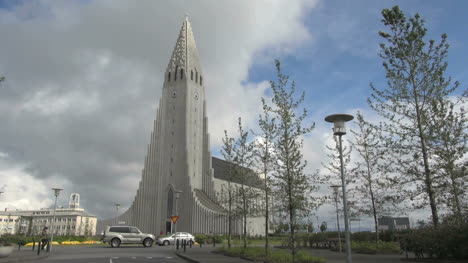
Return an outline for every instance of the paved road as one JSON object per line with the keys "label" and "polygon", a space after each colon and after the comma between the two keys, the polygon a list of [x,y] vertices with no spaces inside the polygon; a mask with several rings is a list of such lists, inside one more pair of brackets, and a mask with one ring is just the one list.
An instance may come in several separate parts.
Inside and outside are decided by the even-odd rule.
{"label": "paved road", "polygon": [[150,248],[145,248],[140,245],[136,246],[132,245],[123,245],[118,248],[111,248],[108,246],[102,245],[104,246],[58,246],[54,247],[48,258],[40,261],[46,263],[59,263],[63,262],[72,263],[132,263],[145,262],[178,263],[187,263],[182,259],[178,258],[174,253],[173,247],[164,247],[154,246]]}

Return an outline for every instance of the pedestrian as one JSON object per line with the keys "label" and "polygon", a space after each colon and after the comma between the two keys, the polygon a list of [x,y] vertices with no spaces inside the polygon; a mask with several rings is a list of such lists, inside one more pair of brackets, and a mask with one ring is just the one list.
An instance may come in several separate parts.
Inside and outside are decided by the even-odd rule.
{"label": "pedestrian", "polygon": [[48,242],[48,227],[44,227],[41,233],[41,249],[44,250],[44,248]]}

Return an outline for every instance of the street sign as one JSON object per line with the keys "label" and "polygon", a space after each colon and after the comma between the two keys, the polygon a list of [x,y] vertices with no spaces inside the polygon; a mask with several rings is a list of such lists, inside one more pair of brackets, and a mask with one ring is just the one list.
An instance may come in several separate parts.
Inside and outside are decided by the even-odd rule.
{"label": "street sign", "polygon": [[171,216],[171,221],[172,219],[173,224],[176,224],[177,220],[178,222],[179,216]]}

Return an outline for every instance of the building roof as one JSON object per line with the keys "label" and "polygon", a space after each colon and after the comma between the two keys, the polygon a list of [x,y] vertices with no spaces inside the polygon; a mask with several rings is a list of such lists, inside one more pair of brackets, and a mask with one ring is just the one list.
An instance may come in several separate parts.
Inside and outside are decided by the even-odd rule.
{"label": "building roof", "polygon": [[[229,181],[229,169],[233,166],[235,170],[239,167],[244,170],[247,176],[246,180],[244,183],[244,185],[261,189],[263,189],[263,180],[259,178],[257,174],[253,170],[233,164],[221,159],[212,156],[212,167],[214,170],[214,177],[221,180]],[[236,176],[232,177],[231,182],[242,184],[242,179]]]}
{"label": "building roof", "polygon": [[[39,210],[16,210],[4,211],[0,211],[0,215],[5,216],[11,215],[12,216],[18,216],[41,217],[49,217],[53,216],[53,209],[41,209]],[[97,217],[93,215],[88,213],[81,208],[60,208],[56,210],[56,215],[57,217],[66,216],[76,216],[93,217]]]}

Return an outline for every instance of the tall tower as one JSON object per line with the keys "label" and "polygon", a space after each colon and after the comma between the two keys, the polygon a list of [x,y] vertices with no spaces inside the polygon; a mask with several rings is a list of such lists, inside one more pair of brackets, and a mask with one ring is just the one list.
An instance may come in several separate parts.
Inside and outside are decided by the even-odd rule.
{"label": "tall tower", "polygon": [[[217,204],[214,189],[213,175],[207,121],[204,82],[204,76],[190,23],[187,17],[183,23],[174,49],[166,70],[162,93],[151,137],[139,187],[132,205],[126,212],[116,218],[99,222],[98,229],[102,229],[106,225],[118,223],[137,226],[143,231],[153,233],[183,231],[194,233],[205,233],[212,232],[221,233],[227,231],[225,213],[222,207]],[[170,217],[176,215],[180,216],[175,226],[171,222]]]}

